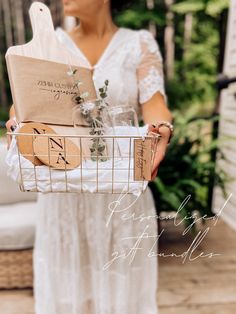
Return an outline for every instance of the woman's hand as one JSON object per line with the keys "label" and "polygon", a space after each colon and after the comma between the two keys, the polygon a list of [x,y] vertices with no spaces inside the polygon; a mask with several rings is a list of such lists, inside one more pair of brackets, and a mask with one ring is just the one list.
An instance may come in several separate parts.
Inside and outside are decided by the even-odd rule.
{"label": "woman's hand", "polygon": [[[149,125],[149,133],[153,132],[157,133],[157,129],[151,124],[159,121],[166,121],[171,123],[172,119],[172,115],[168,108],[163,95],[158,91],[146,102],[142,104],[142,115],[144,123]],[[160,133],[161,137],[159,141],[156,146],[156,152],[153,160],[153,164],[151,180],[155,178],[157,174],[159,165],[164,158],[168,143],[171,132],[169,128],[164,126],[160,128]]]}
{"label": "woman's hand", "polygon": [[[170,130],[167,128],[162,128],[160,131],[161,138],[159,140],[157,144],[154,144],[155,148],[154,146],[155,151],[154,153],[152,171],[151,180],[154,180],[157,174],[159,165],[164,158],[166,151],[170,135]],[[151,133],[157,133],[157,131],[153,125],[149,124],[148,131],[148,132],[151,136]]]}
{"label": "woman's hand", "polygon": [[[6,123],[6,125],[5,123],[8,132],[12,132],[16,126],[17,124],[15,120],[15,118],[10,118]],[[9,149],[12,138],[12,136],[8,134],[7,137],[7,149]]]}

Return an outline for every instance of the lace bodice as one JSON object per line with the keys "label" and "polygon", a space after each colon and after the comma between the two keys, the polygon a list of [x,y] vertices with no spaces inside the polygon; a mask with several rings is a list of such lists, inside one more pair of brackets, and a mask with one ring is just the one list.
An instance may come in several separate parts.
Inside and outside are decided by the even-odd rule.
{"label": "lace bodice", "polygon": [[97,90],[101,87],[106,79],[109,79],[108,101],[112,106],[121,105],[127,103],[135,108],[139,116],[141,115],[141,105],[150,99],[158,91],[162,94],[167,102],[164,85],[163,68],[163,61],[159,46],[153,36],[149,31],[145,30],[136,31],[125,28],[120,28],[115,34],[101,57],[96,65],[92,67],[87,59],[82,52],[76,45],[67,33],[62,28],[57,28],[56,33],[61,43],[66,45],[74,54],[81,58],[81,64],[93,70],[93,79]]}

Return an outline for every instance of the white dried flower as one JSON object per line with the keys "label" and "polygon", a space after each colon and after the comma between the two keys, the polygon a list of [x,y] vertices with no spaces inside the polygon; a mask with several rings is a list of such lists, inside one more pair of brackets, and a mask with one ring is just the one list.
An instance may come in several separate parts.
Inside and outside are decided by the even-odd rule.
{"label": "white dried flower", "polygon": [[76,82],[77,87],[78,87],[84,84],[82,83],[84,82],[79,81]]}
{"label": "white dried flower", "polygon": [[94,109],[95,105],[95,103],[91,102],[85,102],[85,104],[84,102],[82,106],[83,110],[89,110],[89,111]]}
{"label": "white dried flower", "polygon": [[85,92],[79,96],[82,98],[87,98],[89,95],[89,93],[87,92]]}
{"label": "white dried flower", "polygon": [[72,69],[68,71],[67,70],[67,75],[70,76],[76,75],[74,74],[78,71],[75,69],[74,70]]}

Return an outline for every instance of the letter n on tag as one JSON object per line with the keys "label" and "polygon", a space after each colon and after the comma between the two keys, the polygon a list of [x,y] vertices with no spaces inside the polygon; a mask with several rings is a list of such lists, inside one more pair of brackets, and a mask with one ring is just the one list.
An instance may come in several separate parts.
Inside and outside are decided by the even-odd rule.
{"label": "letter n on tag", "polygon": [[134,180],[137,181],[147,180],[151,180],[152,155],[151,150],[151,138],[145,138],[144,140],[142,139],[134,139]]}

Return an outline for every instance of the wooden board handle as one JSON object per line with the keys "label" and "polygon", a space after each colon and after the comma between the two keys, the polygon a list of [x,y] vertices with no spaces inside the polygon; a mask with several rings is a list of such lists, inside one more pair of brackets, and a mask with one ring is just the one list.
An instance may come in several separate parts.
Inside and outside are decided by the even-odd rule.
{"label": "wooden board handle", "polygon": [[55,37],[53,23],[50,11],[48,7],[42,3],[40,2],[33,2],[29,10],[29,13],[33,31],[33,39],[40,34],[41,37],[43,33],[52,33],[52,36]]}
{"label": "wooden board handle", "polygon": [[[87,65],[83,58],[80,58],[76,53],[72,53],[66,46],[67,45],[61,43],[58,38],[55,31],[50,11],[48,7],[41,2],[33,2],[30,7],[29,12],[32,27],[33,31],[33,36],[32,40],[25,44],[9,47],[6,53],[6,59],[8,55],[17,55],[41,59],[51,61],[62,63],[69,65],[74,65],[79,66],[86,67]],[[10,67],[8,64],[8,71],[14,71],[14,69],[10,69]]]}

